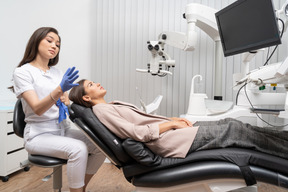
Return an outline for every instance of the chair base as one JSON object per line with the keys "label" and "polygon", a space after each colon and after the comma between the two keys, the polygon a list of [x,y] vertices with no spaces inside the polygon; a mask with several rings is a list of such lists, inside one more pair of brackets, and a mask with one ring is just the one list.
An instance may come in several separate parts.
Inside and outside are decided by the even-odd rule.
{"label": "chair base", "polygon": [[57,190],[60,192],[61,192],[62,184],[62,166],[57,166],[59,167],[54,167],[53,170],[53,187],[54,191]]}
{"label": "chair base", "polygon": [[228,179],[220,179],[204,180],[196,182],[189,183],[181,185],[162,188],[137,187],[136,188],[135,192],[156,192],[154,191],[161,192],[245,192],[257,192],[258,190],[257,185],[249,186],[248,187],[243,179],[232,179],[226,178]]}

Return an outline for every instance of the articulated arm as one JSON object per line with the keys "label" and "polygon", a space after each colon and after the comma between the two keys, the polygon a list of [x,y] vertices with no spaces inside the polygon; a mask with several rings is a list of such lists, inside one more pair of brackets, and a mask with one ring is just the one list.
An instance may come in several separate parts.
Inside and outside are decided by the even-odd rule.
{"label": "articulated arm", "polygon": [[[284,32],[286,31],[288,24],[288,0],[283,4],[283,5],[280,10],[277,10],[276,12],[277,18],[279,18],[283,20],[284,24]],[[278,26],[280,26],[279,28],[280,32],[282,30],[281,25]]]}

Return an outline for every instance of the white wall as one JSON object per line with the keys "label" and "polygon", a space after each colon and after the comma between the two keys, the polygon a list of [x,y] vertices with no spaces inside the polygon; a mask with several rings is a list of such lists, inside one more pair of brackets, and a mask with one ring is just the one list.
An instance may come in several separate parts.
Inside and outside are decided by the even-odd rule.
{"label": "white wall", "polygon": [[79,69],[81,77],[86,78],[90,78],[90,74],[92,49],[91,36],[94,35],[91,29],[91,22],[95,20],[91,15],[92,10],[91,1],[93,0],[52,0],[48,1],[42,0],[0,0],[0,24],[1,28],[0,33],[0,76],[1,80],[0,89],[0,100],[9,100],[15,98],[14,94],[7,89],[7,87],[12,85],[11,80],[13,71],[23,57],[25,48],[29,38],[36,29],[40,27],[47,26],[55,27],[59,32],[62,41],[60,55],[60,60],[57,66],[64,71],[71,66],[75,66]]}

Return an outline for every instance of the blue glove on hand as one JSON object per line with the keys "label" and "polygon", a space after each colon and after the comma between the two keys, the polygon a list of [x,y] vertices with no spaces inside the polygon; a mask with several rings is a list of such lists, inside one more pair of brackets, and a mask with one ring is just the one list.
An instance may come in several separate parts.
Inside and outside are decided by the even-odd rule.
{"label": "blue glove on hand", "polygon": [[59,116],[58,121],[59,123],[63,121],[65,118],[66,120],[66,113],[69,115],[68,107],[66,105],[60,101],[60,98],[59,98],[56,103],[56,106],[60,107],[59,108]]}
{"label": "blue glove on hand", "polygon": [[63,92],[65,92],[71,89],[72,87],[77,86],[80,84],[73,84],[73,82],[80,76],[78,75],[77,75],[79,71],[78,70],[74,72],[75,68],[76,67],[71,67],[73,68],[68,68],[68,69],[64,75],[60,84],[60,86]]}

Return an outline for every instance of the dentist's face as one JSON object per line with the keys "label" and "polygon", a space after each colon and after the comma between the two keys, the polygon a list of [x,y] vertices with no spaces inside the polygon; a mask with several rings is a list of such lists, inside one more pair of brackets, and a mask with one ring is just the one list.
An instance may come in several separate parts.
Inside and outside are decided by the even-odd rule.
{"label": "dentist's face", "polygon": [[87,80],[85,80],[84,83],[84,89],[86,93],[86,95],[88,95],[91,99],[91,100],[104,98],[104,95],[105,97],[107,91],[99,84],[101,83],[95,83],[91,81]]}
{"label": "dentist's face", "polygon": [[38,48],[38,53],[41,57],[49,60],[55,58],[59,52],[60,48],[60,43],[59,36],[56,34],[52,32],[49,32],[46,37],[42,40],[41,41]]}

